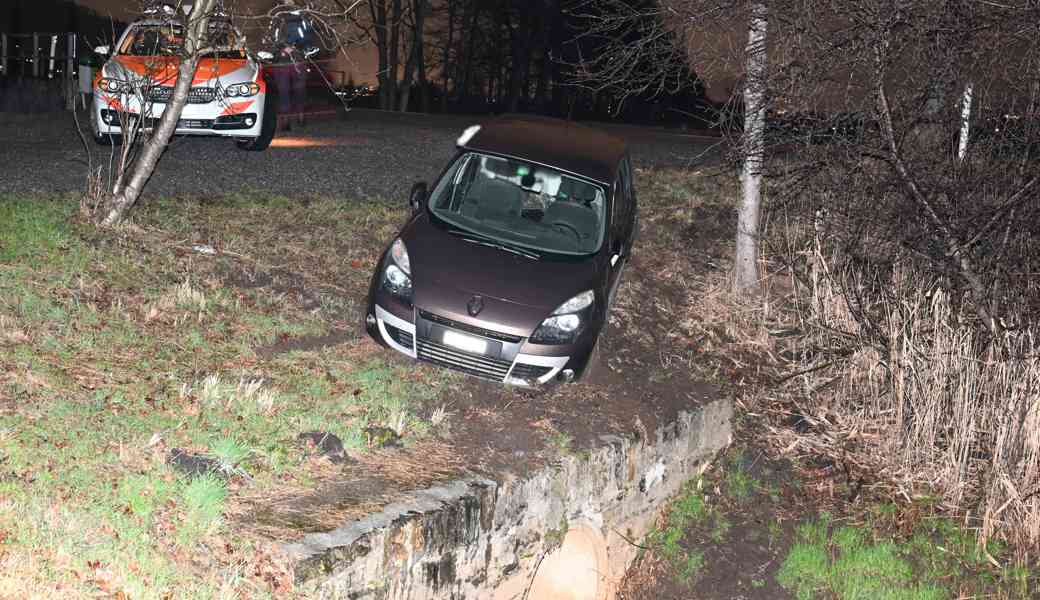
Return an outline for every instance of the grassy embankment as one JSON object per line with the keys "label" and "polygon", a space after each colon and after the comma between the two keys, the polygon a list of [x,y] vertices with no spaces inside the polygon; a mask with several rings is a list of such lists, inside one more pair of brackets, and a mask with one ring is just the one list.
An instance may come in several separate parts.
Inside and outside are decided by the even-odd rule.
{"label": "grassy embankment", "polygon": [[[422,406],[440,386],[439,373],[401,369],[359,334],[360,306],[375,257],[403,219],[403,211],[376,204],[319,201],[305,206],[284,200],[163,201],[139,208],[130,227],[105,233],[77,220],[72,202],[4,198],[0,200],[0,597],[76,597],[124,593],[128,597],[256,597],[288,591],[292,581],[266,541],[239,534],[229,524],[239,498],[275,490],[305,489],[331,467],[296,438],[301,432],[328,431],[341,438],[348,453],[363,453],[374,441],[365,428],[393,428],[407,446],[427,436],[438,416]],[[220,474],[188,478],[167,464],[174,447],[219,461]]]}

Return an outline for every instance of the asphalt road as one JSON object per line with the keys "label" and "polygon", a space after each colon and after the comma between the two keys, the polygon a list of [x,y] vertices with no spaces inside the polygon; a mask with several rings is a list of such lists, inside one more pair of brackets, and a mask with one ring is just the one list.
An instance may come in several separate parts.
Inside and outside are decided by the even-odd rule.
{"label": "asphalt road", "polygon": [[[454,152],[454,141],[464,127],[482,121],[481,117],[440,116],[355,110],[342,117],[313,117],[303,126],[279,133],[266,152],[240,152],[229,138],[175,137],[145,190],[143,198],[169,196],[211,196],[256,192],[294,197],[326,196],[404,201],[413,182],[434,179]],[[88,135],[85,144],[81,141],[71,112],[28,115],[0,114],[0,195],[47,195],[77,193],[84,189],[89,164],[99,165],[111,160],[111,149],[96,146]],[[652,128],[600,125],[630,142],[636,166],[681,166],[714,159],[715,139]],[[85,133],[87,129],[86,113],[80,112],[80,123]]]}

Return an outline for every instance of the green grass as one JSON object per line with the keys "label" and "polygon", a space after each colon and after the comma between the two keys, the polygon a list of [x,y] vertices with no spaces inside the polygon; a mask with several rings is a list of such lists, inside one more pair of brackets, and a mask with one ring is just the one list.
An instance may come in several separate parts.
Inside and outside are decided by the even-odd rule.
{"label": "green grass", "polygon": [[[294,440],[303,431],[322,430],[337,434],[350,452],[366,452],[365,427],[391,427],[407,445],[422,439],[431,426],[420,415],[438,375],[401,366],[360,338],[340,345],[261,358],[254,349],[276,342],[358,327],[358,313],[375,259],[404,213],[378,204],[323,200],[304,207],[290,200],[237,198],[219,201],[161,200],[140,208],[130,228],[102,233],[76,220],[74,202],[0,198],[0,541],[0,597],[74,597],[121,590],[133,598],[190,597],[262,596],[266,585],[240,573],[251,559],[248,553],[230,555],[223,549],[257,547],[226,525],[240,492],[307,485],[313,459]],[[165,463],[175,447],[218,459],[233,482],[208,477],[184,480]],[[234,273],[267,273],[269,285],[236,287]],[[222,251],[217,257],[194,253],[192,243],[210,243]],[[316,306],[300,302],[302,291],[319,300]]]}
{"label": "green grass", "polygon": [[685,484],[668,509],[661,527],[650,532],[647,537],[647,545],[656,551],[671,565],[681,583],[688,586],[694,584],[700,575],[704,564],[704,553],[694,545],[688,537],[688,533],[701,527],[711,527],[713,532],[721,532],[722,536],[728,528],[728,521],[716,510],[708,506],[698,484],[700,480],[691,480]]}
{"label": "green grass", "polygon": [[966,596],[1027,598],[1035,588],[1036,576],[1030,569],[1010,566],[994,569],[985,555],[998,556],[1004,563],[1011,560],[1002,544],[994,543],[984,550],[977,548],[974,535],[947,518],[939,516],[923,519],[909,538],[885,533],[888,529],[886,521],[896,516],[896,506],[882,504],[872,509],[873,518],[863,525],[837,525],[827,514],[799,525],[796,541],[789,551],[777,576],[777,581],[801,600],[816,598],[836,598],[843,600],[874,598],[901,600],[933,600]]}

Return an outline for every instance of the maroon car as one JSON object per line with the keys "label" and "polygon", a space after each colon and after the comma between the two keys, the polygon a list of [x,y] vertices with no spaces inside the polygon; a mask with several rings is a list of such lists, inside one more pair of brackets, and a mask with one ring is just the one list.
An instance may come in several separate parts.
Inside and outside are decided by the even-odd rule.
{"label": "maroon car", "polygon": [[414,185],[409,202],[414,212],[380,260],[369,291],[366,327],[373,339],[408,356],[487,379],[524,386],[571,380],[585,373],[621,277],[636,230],[636,205],[630,160],[624,142],[594,129],[549,118],[506,118],[467,129],[458,140],[458,152],[430,192],[425,182]]}

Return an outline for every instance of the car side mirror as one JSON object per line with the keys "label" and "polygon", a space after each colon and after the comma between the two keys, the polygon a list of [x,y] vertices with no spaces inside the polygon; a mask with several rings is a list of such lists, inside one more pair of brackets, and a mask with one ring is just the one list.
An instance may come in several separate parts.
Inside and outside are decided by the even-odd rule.
{"label": "car side mirror", "polygon": [[418,212],[424,206],[428,192],[427,184],[424,182],[416,182],[412,188],[409,197],[409,204],[413,211]]}
{"label": "car side mirror", "polygon": [[106,45],[96,46],[93,50],[96,54],[104,55],[108,55],[110,52],[110,46]]}
{"label": "car side mirror", "polygon": [[260,51],[256,53],[257,58],[261,61],[266,62],[270,62],[274,60],[274,55],[272,52],[264,50],[265,51]]}

